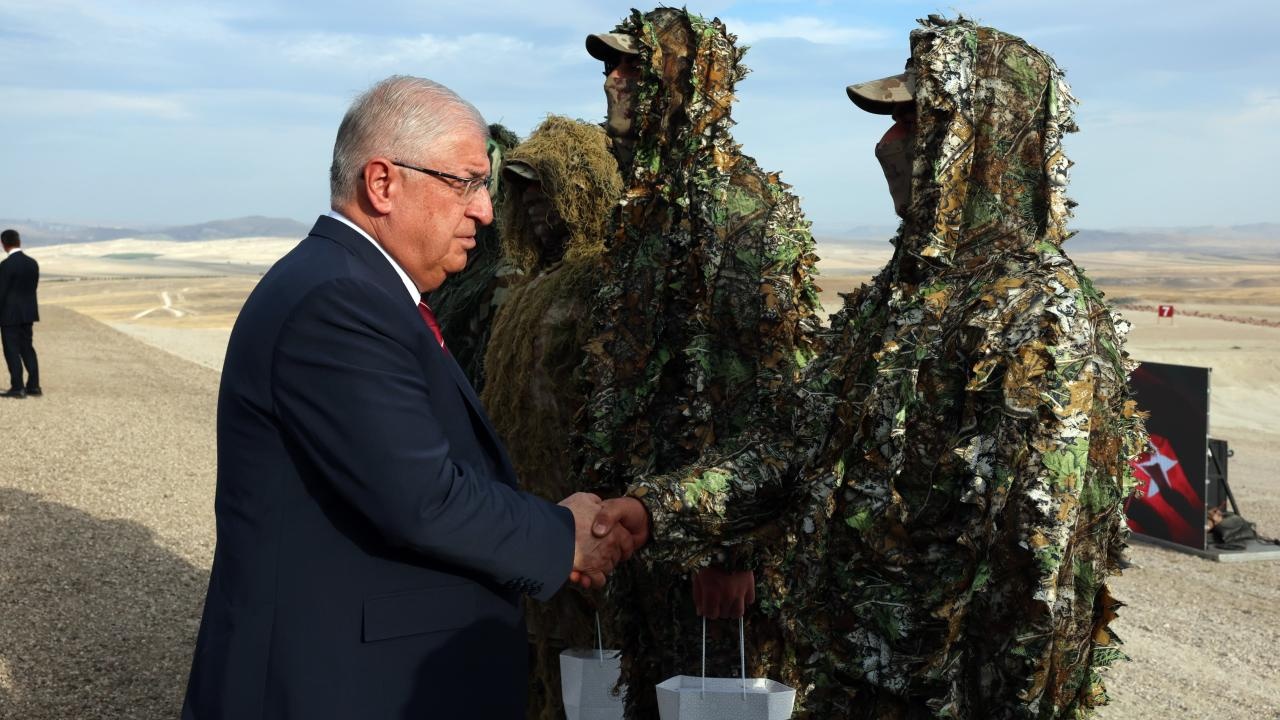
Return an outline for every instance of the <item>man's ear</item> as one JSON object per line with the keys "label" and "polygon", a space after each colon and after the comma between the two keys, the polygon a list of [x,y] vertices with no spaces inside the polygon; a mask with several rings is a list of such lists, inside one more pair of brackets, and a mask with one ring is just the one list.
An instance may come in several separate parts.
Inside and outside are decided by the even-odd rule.
{"label": "man's ear", "polygon": [[400,174],[389,159],[381,157],[375,157],[367,162],[363,169],[362,177],[363,181],[363,191],[371,207],[377,214],[385,215],[390,213],[396,197],[402,190],[403,182]]}

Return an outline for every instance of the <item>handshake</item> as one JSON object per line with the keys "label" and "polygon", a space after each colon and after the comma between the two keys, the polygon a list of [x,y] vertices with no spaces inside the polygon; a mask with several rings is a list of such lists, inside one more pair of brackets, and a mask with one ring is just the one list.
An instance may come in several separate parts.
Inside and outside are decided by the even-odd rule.
{"label": "handshake", "polygon": [[[572,511],[575,521],[575,556],[569,580],[584,588],[603,587],[607,576],[619,562],[626,560],[649,539],[650,525],[648,512],[640,501],[630,496],[604,500],[593,494],[579,492],[558,503]],[[694,602],[698,615],[710,619],[743,617],[756,598],[754,573],[750,570],[731,571],[714,567],[706,567],[694,573],[692,588]]]}
{"label": "handshake", "polygon": [[569,579],[585,589],[604,586],[607,576],[619,562],[626,560],[649,539],[649,519],[647,511],[639,500],[631,497],[622,497],[604,500],[594,494],[578,492],[558,503],[573,512],[575,524],[575,544],[573,566]]}

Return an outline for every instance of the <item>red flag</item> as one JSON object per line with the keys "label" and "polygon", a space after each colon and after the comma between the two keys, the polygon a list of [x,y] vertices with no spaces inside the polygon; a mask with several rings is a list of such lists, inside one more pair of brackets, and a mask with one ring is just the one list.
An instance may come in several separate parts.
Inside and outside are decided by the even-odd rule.
{"label": "red flag", "polygon": [[1174,306],[1170,305],[1158,305],[1158,317],[1163,318],[1172,318],[1174,315]]}
{"label": "red flag", "polygon": [[[1125,502],[1127,512],[1133,502],[1144,505],[1164,522],[1166,535],[1157,528],[1148,528],[1130,519],[1130,528],[1144,534],[1155,534],[1184,545],[1199,546],[1203,540],[1203,530],[1200,517],[1194,515],[1203,511],[1204,502],[1193,488],[1182,467],[1171,442],[1160,435],[1150,433],[1147,451],[1130,462],[1137,485],[1135,492]],[[1193,517],[1186,517],[1185,512],[1190,512]],[[1181,497],[1172,499],[1173,493]]]}

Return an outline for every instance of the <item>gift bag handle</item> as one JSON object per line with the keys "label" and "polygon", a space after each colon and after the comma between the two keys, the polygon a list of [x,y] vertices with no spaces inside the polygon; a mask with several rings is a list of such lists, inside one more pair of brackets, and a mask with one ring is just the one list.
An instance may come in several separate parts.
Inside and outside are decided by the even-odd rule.
{"label": "gift bag handle", "polygon": [[600,667],[604,666],[603,646],[601,624],[598,609],[595,614],[595,619],[597,634],[597,640],[598,656]]}
{"label": "gift bag handle", "polygon": [[[745,648],[744,617],[739,617],[740,670],[740,674],[742,694],[744,701],[746,699],[745,656]],[[706,617],[702,617],[702,647],[701,670],[701,694],[705,697],[706,663]]]}

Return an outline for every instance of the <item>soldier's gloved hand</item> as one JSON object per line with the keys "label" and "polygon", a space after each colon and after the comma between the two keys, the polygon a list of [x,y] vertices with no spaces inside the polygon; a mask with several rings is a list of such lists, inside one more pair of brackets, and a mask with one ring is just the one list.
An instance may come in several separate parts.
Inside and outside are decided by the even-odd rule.
{"label": "soldier's gloved hand", "polygon": [[732,572],[716,568],[704,568],[693,576],[693,596],[698,615],[710,619],[736,619],[743,617],[746,608],[755,602],[756,597],[754,575],[751,570]]}

